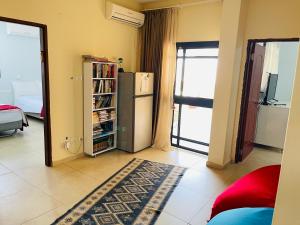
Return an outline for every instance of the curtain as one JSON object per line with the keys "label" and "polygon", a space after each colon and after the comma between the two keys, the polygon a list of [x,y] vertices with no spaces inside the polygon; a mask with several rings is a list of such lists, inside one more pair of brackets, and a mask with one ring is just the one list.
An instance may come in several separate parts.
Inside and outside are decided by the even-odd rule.
{"label": "curtain", "polygon": [[164,9],[149,11],[145,12],[145,24],[141,30],[140,39],[141,44],[140,65],[141,71],[150,72],[154,72],[155,76],[154,83],[154,90],[155,90],[153,103],[153,147],[166,150],[170,149],[170,138],[172,119],[173,95],[173,90],[175,77],[176,57],[176,39],[177,27],[178,9],[174,8]]}

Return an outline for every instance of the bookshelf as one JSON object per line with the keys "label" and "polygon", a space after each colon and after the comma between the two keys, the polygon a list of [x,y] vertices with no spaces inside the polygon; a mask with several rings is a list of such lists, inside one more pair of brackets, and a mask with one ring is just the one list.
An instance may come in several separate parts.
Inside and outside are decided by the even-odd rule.
{"label": "bookshelf", "polygon": [[84,152],[91,156],[95,156],[99,154],[116,148],[117,134],[117,86],[118,68],[116,63],[86,61],[88,62],[83,62],[84,92]]}

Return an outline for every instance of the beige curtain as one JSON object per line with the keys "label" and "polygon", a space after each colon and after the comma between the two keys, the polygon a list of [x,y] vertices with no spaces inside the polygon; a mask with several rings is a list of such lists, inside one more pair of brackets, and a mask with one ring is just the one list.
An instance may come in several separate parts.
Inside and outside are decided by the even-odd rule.
{"label": "beige curtain", "polygon": [[173,90],[175,78],[176,60],[176,39],[177,29],[178,9],[175,8],[165,9],[166,16],[165,19],[165,23],[163,36],[162,59],[162,63],[160,83],[160,89],[158,105],[158,116],[156,130],[153,147],[158,148],[164,150],[170,150],[171,145],[170,138],[172,121],[173,99]]}

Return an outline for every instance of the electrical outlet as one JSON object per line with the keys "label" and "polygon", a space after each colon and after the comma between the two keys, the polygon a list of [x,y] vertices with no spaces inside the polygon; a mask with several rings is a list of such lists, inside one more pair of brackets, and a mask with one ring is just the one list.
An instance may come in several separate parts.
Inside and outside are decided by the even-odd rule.
{"label": "electrical outlet", "polygon": [[69,150],[71,146],[71,141],[69,137],[66,137],[64,143],[64,148],[67,150]]}

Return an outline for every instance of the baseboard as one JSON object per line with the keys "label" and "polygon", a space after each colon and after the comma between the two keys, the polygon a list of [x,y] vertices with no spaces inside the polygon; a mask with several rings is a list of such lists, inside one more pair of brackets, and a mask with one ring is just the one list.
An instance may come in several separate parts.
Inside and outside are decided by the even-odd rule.
{"label": "baseboard", "polygon": [[206,164],[207,167],[215,169],[222,170],[226,168],[230,163],[231,162],[228,162],[223,165],[217,164],[213,162],[209,161],[207,161]]}
{"label": "baseboard", "polygon": [[74,160],[79,158],[84,157],[85,154],[82,152],[82,153],[71,156],[68,157],[60,160],[54,161],[53,162],[53,166],[57,166],[64,163]]}

